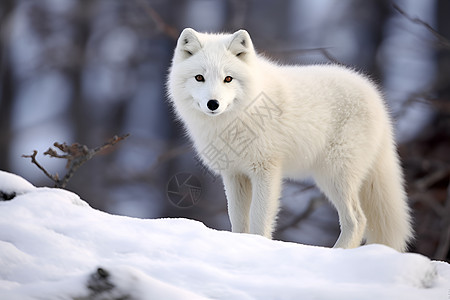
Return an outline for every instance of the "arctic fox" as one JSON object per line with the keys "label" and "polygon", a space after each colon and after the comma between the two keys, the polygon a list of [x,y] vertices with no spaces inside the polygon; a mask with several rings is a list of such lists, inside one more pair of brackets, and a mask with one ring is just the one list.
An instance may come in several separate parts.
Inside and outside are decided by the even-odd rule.
{"label": "arctic fox", "polygon": [[229,216],[233,232],[260,234],[270,239],[275,228],[283,178],[300,179],[310,176],[338,210],[341,233],[334,247],[347,248],[359,247],[365,237],[367,243],[381,243],[403,252],[412,236],[411,219],[403,184],[403,177],[393,137],[391,122],[380,93],[371,81],[357,73],[344,67],[329,65],[299,66],[280,66],[257,54],[247,30],[240,30],[232,34],[205,34],[189,28],[183,30],[177,43],[167,84],[170,101],[178,118],[185,124],[186,130],[203,162],[222,177],[227,198]]}

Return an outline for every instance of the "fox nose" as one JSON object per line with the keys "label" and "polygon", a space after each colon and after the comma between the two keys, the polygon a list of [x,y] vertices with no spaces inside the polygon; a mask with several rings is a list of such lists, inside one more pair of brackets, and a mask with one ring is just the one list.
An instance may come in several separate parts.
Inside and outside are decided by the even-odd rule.
{"label": "fox nose", "polygon": [[212,111],[214,111],[218,109],[219,105],[219,101],[214,99],[207,101],[207,107]]}

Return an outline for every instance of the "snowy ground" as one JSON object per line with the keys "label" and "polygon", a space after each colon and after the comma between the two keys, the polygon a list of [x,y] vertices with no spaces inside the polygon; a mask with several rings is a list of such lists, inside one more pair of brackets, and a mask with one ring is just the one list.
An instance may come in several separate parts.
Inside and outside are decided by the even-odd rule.
{"label": "snowy ground", "polygon": [[110,215],[91,208],[75,194],[58,189],[36,188],[18,176],[0,171],[0,197],[13,199],[0,202],[0,299],[163,299],[265,299],[447,299],[450,291],[450,264],[434,261],[417,254],[401,254],[385,246],[373,245],[350,250],[332,249],[268,240],[263,237],[212,230],[197,222],[185,219],[166,219],[146,220]]}

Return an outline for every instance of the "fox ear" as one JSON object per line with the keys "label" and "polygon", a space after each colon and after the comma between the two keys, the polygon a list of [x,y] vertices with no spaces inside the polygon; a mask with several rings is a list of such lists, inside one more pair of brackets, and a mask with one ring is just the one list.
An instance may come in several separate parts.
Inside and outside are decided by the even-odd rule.
{"label": "fox ear", "polygon": [[253,45],[249,34],[246,30],[240,30],[235,32],[232,36],[230,44],[228,48],[234,55],[241,59],[245,59],[248,53],[254,51]]}
{"label": "fox ear", "polygon": [[184,59],[185,59],[193,55],[202,48],[202,46],[198,38],[198,34],[197,33],[194,29],[190,28],[185,28],[182,32],[179,37],[177,43],[177,49],[181,54]]}

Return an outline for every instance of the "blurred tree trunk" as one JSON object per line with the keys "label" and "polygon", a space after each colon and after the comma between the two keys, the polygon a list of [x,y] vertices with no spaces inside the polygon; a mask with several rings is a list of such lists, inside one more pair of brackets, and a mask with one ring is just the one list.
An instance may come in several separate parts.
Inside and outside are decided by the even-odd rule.
{"label": "blurred tree trunk", "polygon": [[[447,47],[443,47],[439,49],[437,57],[438,61],[438,80],[437,84],[438,90],[437,90],[439,98],[444,98],[447,102],[450,98],[450,49],[447,44]],[[450,2],[447,0],[439,0],[437,6],[437,19],[438,31],[442,36],[448,40],[450,40]],[[446,112],[448,117],[449,112],[448,109]],[[438,112],[442,114],[442,111]]]}
{"label": "blurred tree trunk", "polygon": [[[367,2],[363,3],[369,7],[369,9],[365,11],[365,15],[373,15],[370,19],[370,23],[368,26],[368,31],[366,36],[372,37],[373,43],[373,48],[369,50],[372,52],[368,57],[371,58],[364,61],[365,67],[369,74],[379,82],[382,82],[382,75],[383,73],[381,69],[382,68],[381,63],[377,64],[377,60],[373,59],[379,51],[385,37],[386,24],[392,12],[391,7],[391,2],[384,0],[372,0],[369,6]],[[361,6],[361,2],[357,1],[359,2]]]}
{"label": "blurred tree trunk", "polygon": [[400,148],[403,155],[409,191],[408,192],[415,214],[414,218],[417,237],[414,250],[435,259],[444,260],[449,260],[450,238],[450,159],[448,154],[450,150],[450,24],[450,2],[446,0],[437,0],[436,5],[436,14],[437,28],[435,33],[430,26],[430,34],[434,33],[436,50],[436,77],[431,92],[425,91],[424,95],[429,101],[434,113],[431,121],[414,140],[404,145]]}
{"label": "blurred tree trunk", "polygon": [[[96,147],[105,141],[99,140],[95,140],[95,135],[92,129],[92,117],[97,112],[93,111],[89,111],[89,107],[85,97],[83,80],[83,76],[86,65],[86,54],[88,41],[92,30],[92,23],[94,15],[94,8],[98,2],[97,0],[80,0],[76,2],[75,8],[70,15],[70,29],[72,32],[72,48],[74,55],[63,70],[71,85],[71,96],[68,114],[73,135],[73,141],[91,147]],[[99,208],[103,208],[99,203],[103,201],[103,197],[99,197],[95,192],[95,188],[99,179],[93,171],[97,166],[99,158],[96,158],[78,170],[77,175],[68,183],[68,188],[77,192],[82,198],[87,200],[93,207]]]}
{"label": "blurred tree trunk", "polygon": [[437,153],[438,159],[442,159],[444,169],[447,168],[447,181],[443,188],[444,194],[442,206],[444,210],[443,216],[441,222],[441,234],[434,257],[438,259],[450,259],[450,169],[450,159],[448,155],[450,148],[450,42],[450,2],[447,0],[439,0],[437,4],[438,33],[447,40],[442,41],[444,44],[437,54],[438,64],[437,91],[437,100],[438,104],[436,118],[439,129],[437,131],[439,135],[437,138],[442,142],[440,147],[442,151],[443,157],[439,157],[440,153]]}
{"label": "blurred tree trunk", "polygon": [[7,23],[12,12],[14,5],[12,0],[2,0],[0,3],[0,154],[0,170],[10,170],[9,158],[12,132],[12,114],[15,89],[14,88],[14,81],[11,61],[9,54],[7,42],[9,38],[8,27]]}
{"label": "blurred tree trunk", "polygon": [[70,111],[70,117],[72,120],[75,141],[84,144],[88,144],[87,134],[89,131],[90,121],[86,113],[85,104],[83,93],[83,71],[85,60],[85,53],[88,40],[91,29],[90,25],[93,7],[98,1],[83,0],[77,2],[77,9],[74,10],[72,18],[73,18],[73,23],[72,27],[75,31],[73,42],[73,46],[76,50],[75,52],[77,56],[74,59],[74,63],[70,64],[71,67],[67,70],[68,77],[72,85],[72,97]]}

